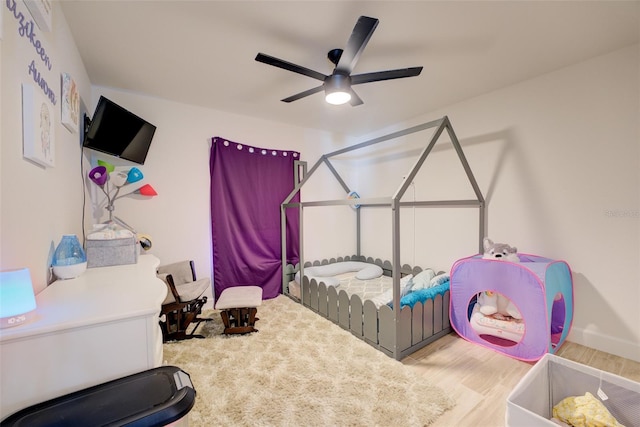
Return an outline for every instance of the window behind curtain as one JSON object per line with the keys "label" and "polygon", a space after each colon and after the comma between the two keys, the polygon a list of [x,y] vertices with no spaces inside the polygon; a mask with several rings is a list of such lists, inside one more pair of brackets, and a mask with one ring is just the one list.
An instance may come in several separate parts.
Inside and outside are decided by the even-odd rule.
{"label": "window behind curtain", "polygon": [[[212,141],[210,160],[211,188],[211,213],[214,277],[214,295],[216,299],[226,287],[254,285],[262,287],[264,299],[275,298],[282,291],[280,205],[294,188],[294,161],[299,160],[299,152],[259,148],[237,143],[215,136]],[[287,209],[287,261],[294,264],[298,262],[298,218],[296,209]],[[292,201],[299,201],[298,194]]]}

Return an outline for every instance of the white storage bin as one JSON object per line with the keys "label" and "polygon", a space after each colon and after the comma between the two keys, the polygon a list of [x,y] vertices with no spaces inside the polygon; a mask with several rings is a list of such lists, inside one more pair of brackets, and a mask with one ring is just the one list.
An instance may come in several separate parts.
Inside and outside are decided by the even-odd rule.
{"label": "white storage bin", "polygon": [[609,398],[602,402],[609,411],[618,421],[626,427],[640,427],[640,383],[594,368],[587,366],[550,354],[545,354],[520,381],[507,398],[506,417],[506,425],[515,427],[532,426],[558,426],[551,420],[553,406],[565,398],[573,396],[583,396],[587,391],[598,398],[600,389]]}

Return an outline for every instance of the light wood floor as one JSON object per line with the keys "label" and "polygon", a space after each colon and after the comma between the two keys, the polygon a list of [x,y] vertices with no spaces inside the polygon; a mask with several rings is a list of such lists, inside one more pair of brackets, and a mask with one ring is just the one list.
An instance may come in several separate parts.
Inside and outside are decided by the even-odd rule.
{"label": "light wood floor", "polygon": [[[466,341],[453,332],[407,357],[401,362],[416,369],[417,374],[423,376],[446,391],[450,391],[457,403],[456,407],[442,415],[432,426],[437,427],[500,427],[505,425],[506,398],[525,373],[532,367],[533,363],[523,362]],[[640,382],[640,363],[589,348],[575,343],[565,342],[558,351],[556,355]]]}

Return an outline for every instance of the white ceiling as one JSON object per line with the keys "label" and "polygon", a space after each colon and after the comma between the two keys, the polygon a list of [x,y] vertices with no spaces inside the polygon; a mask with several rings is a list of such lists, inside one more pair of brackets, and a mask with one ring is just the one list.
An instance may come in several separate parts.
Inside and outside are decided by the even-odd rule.
{"label": "white ceiling", "polygon": [[[184,103],[306,127],[359,135],[579,62],[638,42],[640,31],[640,1],[584,1],[309,1],[62,1],[62,8],[93,85],[124,89]],[[423,65],[422,75],[416,77],[363,84],[353,87],[365,103],[359,107],[327,105],[322,92],[288,104],[279,100],[319,85],[317,80],[254,61],[254,57],[260,52],[327,74],[334,68],[325,56],[330,49],[344,47],[360,14],[377,18],[381,21],[354,69],[354,74]]]}

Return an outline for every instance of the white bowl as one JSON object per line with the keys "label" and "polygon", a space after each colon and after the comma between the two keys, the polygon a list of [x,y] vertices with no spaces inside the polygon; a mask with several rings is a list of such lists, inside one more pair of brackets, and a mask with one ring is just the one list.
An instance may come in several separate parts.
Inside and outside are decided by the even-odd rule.
{"label": "white bowl", "polygon": [[60,279],[69,279],[74,278],[79,276],[86,270],[87,266],[87,262],[70,265],[64,266],[53,266],[53,271],[56,277]]}

